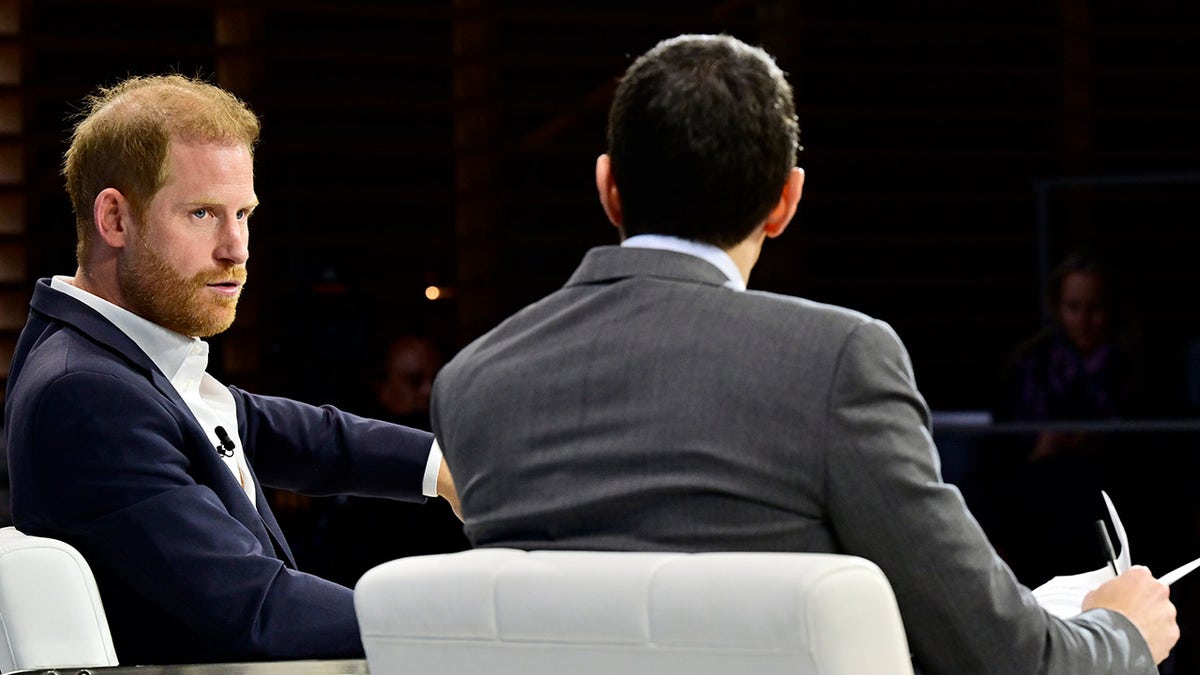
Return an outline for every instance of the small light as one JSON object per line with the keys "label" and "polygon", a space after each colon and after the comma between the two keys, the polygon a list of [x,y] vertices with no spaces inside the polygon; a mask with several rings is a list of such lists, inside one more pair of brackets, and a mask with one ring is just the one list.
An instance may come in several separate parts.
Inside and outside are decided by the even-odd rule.
{"label": "small light", "polygon": [[438,286],[434,285],[429,285],[425,290],[425,297],[429,300],[433,301],[439,299],[442,295],[442,290]]}

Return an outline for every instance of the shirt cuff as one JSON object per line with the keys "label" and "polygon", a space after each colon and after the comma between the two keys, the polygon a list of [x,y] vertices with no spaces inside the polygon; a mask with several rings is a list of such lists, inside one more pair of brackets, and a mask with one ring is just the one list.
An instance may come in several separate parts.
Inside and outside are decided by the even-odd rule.
{"label": "shirt cuff", "polygon": [[435,437],[432,443],[425,470],[422,483],[422,494],[428,497],[437,497],[437,480],[443,460],[443,453]]}

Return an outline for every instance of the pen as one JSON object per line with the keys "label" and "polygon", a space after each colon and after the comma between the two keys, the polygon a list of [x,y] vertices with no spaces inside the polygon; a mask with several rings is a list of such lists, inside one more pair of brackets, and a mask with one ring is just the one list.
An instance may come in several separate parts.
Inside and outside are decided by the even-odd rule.
{"label": "pen", "polygon": [[1119,573],[1116,562],[1116,556],[1103,519],[1095,521],[1095,525],[1100,542],[1102,550],[1115,575],[1119,576]]}

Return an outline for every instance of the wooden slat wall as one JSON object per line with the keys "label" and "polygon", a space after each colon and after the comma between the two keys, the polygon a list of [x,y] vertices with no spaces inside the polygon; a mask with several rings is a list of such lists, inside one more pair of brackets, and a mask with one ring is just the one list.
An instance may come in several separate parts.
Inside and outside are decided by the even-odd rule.
{"label": "wooden slat wall", "polygon": [[21,9],[19,1],[0,2],[0,403],[4,398],[3,387],[6,383],[13,351],[18,333],[25,320],[28,298],[26,284],[28,247],[25,239],[28,228],[26,204],[26,148],[24,140],[26,99],[27,95],[22,69],[24,55],[21,40]]}

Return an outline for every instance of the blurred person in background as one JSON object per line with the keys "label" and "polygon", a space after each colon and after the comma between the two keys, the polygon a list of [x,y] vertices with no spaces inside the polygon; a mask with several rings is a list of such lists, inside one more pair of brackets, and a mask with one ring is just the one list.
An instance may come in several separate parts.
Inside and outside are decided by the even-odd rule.
{"label": "blurred person in background", "polygon": [[[320,576],[353,587],[364,572],[379,564],[401,557],[458,551],[470,548],[460,521],[448,504],[443,508],[438,499],[425,505],[413,505],[393,500],[350,496],[310,498],[290,493],[278,493],[272,498],[285,505],[286,522],[282,523],[305,566]],[[372,355],[362,389],[367,394],[361,411],[365,416],[430,431],[430,396],[435,376],[444,363],[442,351],[432,339],[419,333],[403,332],[386,337],[367,351]]]}
{"label": "blurred person in background", "polygon": [[[1068,255],[1055,269],[1043,298],[1050,323],[1016,348],[1006,363],[993,417],[1000,423],[1046,423],[1048,427],[991,439],[976,480],[988,484],[982,490],[989,504],[980,506],[980,516],[1022,582],[1036,585],[1056,574],[1079,572],[1096,567],[1094,520],[1107,517],[1099,492],[1104,489],[1112,496],[1127,525],[1141,524],[1138,512],[1147,497],[1140,488],[1143,462],[1130,462],[1129,436],[1086,429],[1089,423],[1126,419],[1140,413],[1139,369],[1131,313],[1108,264],[1093,253],[1077,252]],[[1160,476],[1151,478],[1156,486],[1163,484]],[[1146,524],[1132,529],[1146,533]]]}

